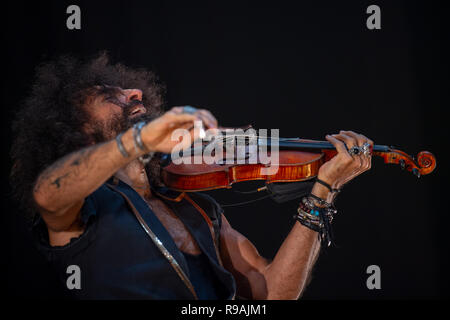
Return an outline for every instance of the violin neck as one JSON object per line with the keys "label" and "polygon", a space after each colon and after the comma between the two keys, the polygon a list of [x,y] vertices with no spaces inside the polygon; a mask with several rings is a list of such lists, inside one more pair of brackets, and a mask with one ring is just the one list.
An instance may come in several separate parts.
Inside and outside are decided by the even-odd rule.
{"label": "violin neck", "polygon": [[[291,141],[280,138],[278,144],[280,149],[288,150],[305,149],[318,149],[322,150],[327,149],[336,149],[330,142],[326,141],[310,141],[304,140],[306,141],[299,140],[295,141]],[[391,147],[383,145],[374,145],[373,150],[375,152],[389,152],[393,149]],[[271,145],[271,139],[267,139],[265,143],[269,146]]]}

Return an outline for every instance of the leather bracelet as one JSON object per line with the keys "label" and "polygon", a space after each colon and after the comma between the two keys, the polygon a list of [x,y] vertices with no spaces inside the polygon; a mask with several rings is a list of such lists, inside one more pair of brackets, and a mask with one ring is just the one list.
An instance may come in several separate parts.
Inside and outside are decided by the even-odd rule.
{"label": "leather bracelet", "polygon": [[296,219],[298,221],[304,226],[316,232],[320,233],[321,229],[321,227],[317,225],[306,219],[304,219],[299,216],[297,216]]}
{"label": "leather bracelet", "polygon": [[316,182],[324,186],[328,189],[329,189],[329,191],[333,193],[334,192],[338,193],[341,192],[341,189],[337,189],[333,188],[327,183],[324,181],[317,178],[316,177]]}

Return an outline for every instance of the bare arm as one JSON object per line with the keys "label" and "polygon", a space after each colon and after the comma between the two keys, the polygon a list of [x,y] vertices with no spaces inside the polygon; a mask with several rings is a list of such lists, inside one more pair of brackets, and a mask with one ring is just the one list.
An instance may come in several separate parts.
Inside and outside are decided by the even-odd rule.
{"label": "bare arm", "polygon": [[[317,233],[296,222],[294,226],[280,247],[274,259],[270,262],[261,256],[253,244],[244,236],[232,228],[225,218],[221,231],[221,249],[222,257],[226,267],[234,276],[238,284],[238,295],[252,299],[298,299],[307,283],[320,250],[320,244]],[[318,191],[322,186],[315,186]]]}
{"label": "bare arm", "polygon": [[115,140],[109,141],[105,143],[91,146],[70,154],[59,160],[45,170],[38,178],[33,191],[34,198],[46,222],[48,227],[55,231],[66,229],[72,224],[85,198],[103,184],[112,174],[125,165],[139,156],[134,149],[133,144],[131,131],[130,130],[122,136],[123,145],[130,155],[129,159],[125,157],[119,151]]}
{"label": "bare arm", "polygon": [[[56,231],[63,231],[71,227],[76,220],[85,198],[99,187],[118,170],[144,153],[135,148],[131,128],[122,135],[123,145],[130,157],[125,157],[120,153],[115,139],[101,144],[91,146],[63,157],[45,170],[38,178],[33,191],[33,197],[49,229]],[[170,111],[146,125],[142,130],[142,138],[149,151],[170,152],[170,148],[179,141],[171,141],[171,133],[178,128],[192,128],[192,122],[200,118],[197,116],[177,113]],[[193,137],[193,129],[187,134],[192,135],[186,141],[191,141]]]}
{"label": "bare arm", "polygon": [[[224,222],[221,231],[221,255],[225,266],[235,277],[238,287],[238,295],[252,299],[298,299],[308,283],[312,269],[317,259],[320,248],[320,244],[317,233],[296,222],[294,226],[280,247],[273,261],[269,262],[260,255],[254,245],[246,238],[231,227],[227,220],[223,218]],[[361,135],[356,134],[350,131],[341,131],[339,135],[327,136],[328,140],[336,147],[338,154],[320,168],[319,175],[320,179],[329,183],[332,187],[337,189],[350,180],[370,168],[371,164],[370,157],[352,156],[346,150],[356,145],[360,146],[366,142],[373,145],[372,141]],[[321,198],[330,202],[334,196],[323,186],[316,183],[311,192]]]}

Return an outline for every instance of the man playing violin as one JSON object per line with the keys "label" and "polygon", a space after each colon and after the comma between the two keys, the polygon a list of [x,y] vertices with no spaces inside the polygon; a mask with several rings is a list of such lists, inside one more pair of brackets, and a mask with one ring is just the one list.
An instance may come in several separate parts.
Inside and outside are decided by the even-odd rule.
{"label": "man playing violin", "polygon": [[[70,57],[62,57],[38,68],[32,91],[17,116],[14,126],[16,137],[12,150],[13,167],[11,175],[14,191],[24,210],[32,216],[34,238],[38,247],[52,264],[63,285],[73,297],[84,299],[230,299],[237,297],[252,299],[298,299],[304,290],[321,247],[322,226],[332,222],[321,217],[333,200],[337,189],[371,167],[371,152],[352,153],[348,150],[365,150],[374,142],[360,134],[345,130],[325,137],[337,150],[337,155],[321,166],[310,196],[299,209],[299,217],[272,261],[265,259],[250,241],[231,226],[217,203],[211,197],[198,193],[177,193],[161,186],[157,156],[147,163],[146,155],[154,153],[169,153],[178,142],[171,139],[173,131],[180,128],[187,129],[192,141],[198,137],[193,128],[193,121],[202,121],[205,128],[217,128],[218,122],[208,110],[176,107],[162,113],[162,88],[153,73],[110,64],[107,55],[103,54],[85,63]],[[75,265],[81,272],[81,283],[70,286],[68,267]]]}

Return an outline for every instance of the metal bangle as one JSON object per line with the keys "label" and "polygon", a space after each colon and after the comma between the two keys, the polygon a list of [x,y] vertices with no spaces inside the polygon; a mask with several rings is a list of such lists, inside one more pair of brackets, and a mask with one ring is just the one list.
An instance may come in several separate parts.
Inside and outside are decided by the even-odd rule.
{"label": "metal bangle", "polygon": [[124,147],[121,139],[123,135],[123,133],[120,133],[120,134],[116,136],[116,140],[118,148],[120,152],[123,156],[128,158],[130,156]]}
{"label": "metal bangle", "polygon": [[138,158],[139,160],[144,166],[148,164],[152,159],[155,153],[156,152],[151,152],[145,155],[141,156]]}
{"label": "metal bangle", "polygon": [[135,146],[144,151],[148,151],[144,144],[143,144],[141,136],[141,131],[144,125],[145,127],[146,123],[147,122],[142,122],[144,121],[138,123],[133,126],[133,138]]}

